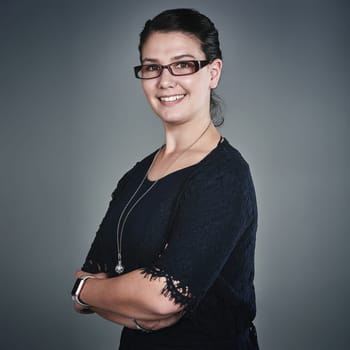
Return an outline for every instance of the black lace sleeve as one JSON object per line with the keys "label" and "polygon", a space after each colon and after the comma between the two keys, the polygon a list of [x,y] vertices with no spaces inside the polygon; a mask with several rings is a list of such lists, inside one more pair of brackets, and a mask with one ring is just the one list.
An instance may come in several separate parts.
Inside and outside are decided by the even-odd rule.
{"label": "black lace sleeve", "polygon": [[179,200],[171,225],[169,239],[163,251],[152,266],[144,268],[143,273],[150,279],[161,277],[165,277],[167,282],[162,294],[183,305],[189,310],[194,309],[217,278],[237,243],[256,217],[256,205],[254,188],[247,163],[240,162],[239,166],[230,167],[224,164],[204,171],[199,171],[188,182]]}

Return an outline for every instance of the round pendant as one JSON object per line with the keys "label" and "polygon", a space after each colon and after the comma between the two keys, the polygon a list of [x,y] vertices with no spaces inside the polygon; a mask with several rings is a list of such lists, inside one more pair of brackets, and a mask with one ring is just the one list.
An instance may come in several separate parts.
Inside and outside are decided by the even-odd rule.
{"label": "round pendant", "polygon": [[124,272],[124,268],[121,263],[121,261],[118,261],[118,263],[115,268],[115,272],[118,274],[120,274]]}

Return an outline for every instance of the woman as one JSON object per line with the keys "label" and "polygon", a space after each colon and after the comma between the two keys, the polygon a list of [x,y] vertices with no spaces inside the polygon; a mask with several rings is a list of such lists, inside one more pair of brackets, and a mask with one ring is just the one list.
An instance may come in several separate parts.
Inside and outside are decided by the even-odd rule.
{"label": "woman", "polygon": [[139,48],[141,64],[135,68],[135,74],[141,81],[146,98],[164,126],[165,144],[158,150],[136,164],[119,182],[81,271],[76,273],[77,280],[72,292],[75,310],[82,313],[94,313],[106,319],[124,326],[119,349],[258,349],[255,330],[252,322],[255,316],[255,298],[253,282],[255,237],[257,224],[256,199],[248,165],[237,151],[220,134],[214,125],[216,101],[212,92],[218,85],[222,69],[222,59],[217,30],[209,19],[196,11],[188,9],[176,9],[162,12],[152,20],[147,21],[141,34]]}

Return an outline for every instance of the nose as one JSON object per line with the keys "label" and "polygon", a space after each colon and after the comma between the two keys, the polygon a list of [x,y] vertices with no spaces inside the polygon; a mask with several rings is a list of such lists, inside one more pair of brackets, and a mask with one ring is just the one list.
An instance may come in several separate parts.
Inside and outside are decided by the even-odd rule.
{"label": "nose", "polygon": [[172,75],[167,67],[164,67],[161,74],[159,78],[158,77],[159,81],[158,83],[160,88],[167,88],[176,86],[176,77],[175,77]]}

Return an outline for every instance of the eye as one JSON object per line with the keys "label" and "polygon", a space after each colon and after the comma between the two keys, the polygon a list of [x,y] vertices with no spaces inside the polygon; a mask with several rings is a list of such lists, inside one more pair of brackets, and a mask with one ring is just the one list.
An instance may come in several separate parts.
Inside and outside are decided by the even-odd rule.
{"label": "eye", "polygon": [[142,69],[144,72],[148,72],[159,71],[160,70],[160,66],[156,64],[152,64],[148,65],[144,65],[142,68]]}
{"label": "eye", "polygon": [[175,68],[178,69],[188,69],[193,67],[193,62],[189,61],[182,61],[180,62],[176,62],[175,64]]}

